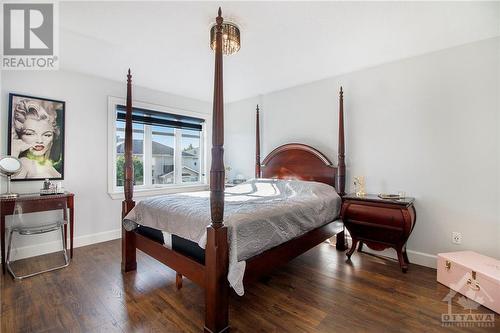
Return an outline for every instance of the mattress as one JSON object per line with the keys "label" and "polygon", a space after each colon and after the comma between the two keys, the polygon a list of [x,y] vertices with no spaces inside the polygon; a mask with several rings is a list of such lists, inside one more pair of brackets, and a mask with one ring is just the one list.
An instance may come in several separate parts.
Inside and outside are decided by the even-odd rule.
{"label": "mattress", "polygon": [[[242,295],[244,291],[242,284],[246,260],[263,252],[337,219],[340,211],[341,200],[333,187],[322,183],[305,181],[269,179],[255,179],[225,190],[225,198],[224,223],[228,229],[229,255],[229,269],[228,280],[237,294]],[[138,225],[160,230],[164,233],[177,236],[195,243],[204,249],[206,242],[206,229],[210,222],[210,191],[201,192],[180,193],[156,197],[140,201],[124,219],[124,225],[127,230],[132,230]],[[343,228],[340,221],[339,229]]]}
{"label": "mattress", "polygon": [[156,242],[161,244],[166,247],[182,254],[189,257],[202,264],[206,263],[205,262],[205,253],[203,248],[202,248],[196,243],[176,235],[171,234],[167,232],[152,228],[138,225],[134,231],[139,234],[148,238]]}

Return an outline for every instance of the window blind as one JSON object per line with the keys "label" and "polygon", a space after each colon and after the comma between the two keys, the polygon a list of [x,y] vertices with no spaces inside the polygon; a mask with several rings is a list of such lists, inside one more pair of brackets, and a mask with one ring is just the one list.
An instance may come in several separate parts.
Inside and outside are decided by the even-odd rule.
{"label": "window blind", "polygon": [[[139,123],[147,125],[151,125],[167,127],[201,131],[204,119],[174,114],[160,112],[139,108],[132,108],[132,123]],[[117,120],[125,121],[126,115],[126,107],[122,105],[117,105]]]}

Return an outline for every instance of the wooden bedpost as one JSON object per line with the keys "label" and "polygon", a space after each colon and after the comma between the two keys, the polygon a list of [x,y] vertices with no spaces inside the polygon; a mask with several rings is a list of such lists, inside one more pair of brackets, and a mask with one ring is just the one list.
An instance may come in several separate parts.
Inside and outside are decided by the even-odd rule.
{"label": "wooden bedpost", "polygon": [[[135,205],[133,198],[134,168],[133,165],[133,145],[132,138],[133,134],[132,129],[132,91],[131,82],[132,76],[129,68],[127,76],[127,96],[126,103],[125,136],[124,154],[125,158],[124,167],[124,200],[122,203],[122,220]],[[122,225],[122,271],[126,272],[131,271],[136,269],[136,256],[135,233],[130,231],[126,231]]]}
{"label": "wooden bedpost", "polygon": [[[338,160],[336,180],[336,188],[339,195],[341,196],[345,195],[345,174],[346,170],[345,159],[345,148],[344,125],[343,96],[343,90],[341,86],[339,94],[339,107],[338,142]],[[337,250],[344,251],[348,248],[345,237],[345,232],[343,231],[336,235],[336,246]]]}
{"label": "wooden bedpost", "polygon": [[255,178],[260,178],[261,176],[261,167],[260,146],[260,127],[259,110],[259,106],[257,103],[256,110],[256,153],[255,158],[256,156],[255,167]]}
{"label": "wooden bedpost", "polygon": [[222,39],[222,26],[223,20],[220,6],[216,22],[216,36],[215,61],[213,114],[212,135],[212,158],[210,174],[210,194],[211,224],[207,229],[207,242],[205,250],[205,272],[206,276],[205,295],[205,321],[204,332],[211,333],[228,332],[228,307],[229,285],[227,280],[228,268],[228,255],[227,228],[223,225],[224,207],[224,184],[225,174],[223,157],[224,133],[223,68]]}
{"label": "wooden bedpost", "polygon": [[345,153],[344,122],[343,99],[343,90],[341,86],[339,96],[339,117],[338,140],[338,161],[337,182],[336,187],[338,192],[341,196],[345,195],[345,173],[346,169],[345,160]]}

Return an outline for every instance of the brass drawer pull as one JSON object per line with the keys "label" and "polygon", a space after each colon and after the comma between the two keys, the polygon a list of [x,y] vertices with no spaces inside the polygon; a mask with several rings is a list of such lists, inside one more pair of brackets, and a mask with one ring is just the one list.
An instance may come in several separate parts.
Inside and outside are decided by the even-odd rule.
{"label": "brass drawer pull", "polygon": [[445,268],[448,270],[450,270],[451,266],[451,261],[447,260],[445,262]]}

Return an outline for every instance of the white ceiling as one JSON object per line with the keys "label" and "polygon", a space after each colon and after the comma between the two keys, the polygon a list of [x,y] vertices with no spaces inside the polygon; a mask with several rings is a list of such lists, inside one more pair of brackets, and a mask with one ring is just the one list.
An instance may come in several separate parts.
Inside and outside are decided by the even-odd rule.
{"label": "white ceiling", "polygon": [[135,84],[163,91],[208,101],[212,98],[214,56],[209,46],[209,28],[215,17],[218,5],[222,5],[223,15],[241,26],[242,46],[238,54],[224,59],[225,101],[233,101],[372,66],[500,35],[500,3],[496,2],[390,2],[384,3],[362,2],[160,2],[61,2],[60,7],[61,40],[60,45],[61,68],[95,75],[111,79],[124,81],[127,67],[132,67]]}

